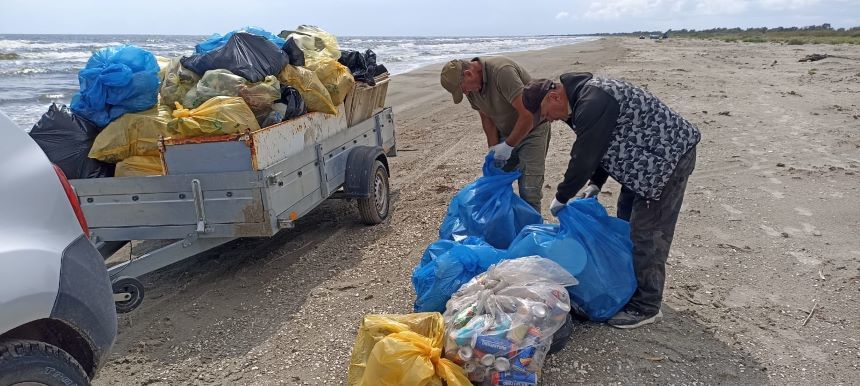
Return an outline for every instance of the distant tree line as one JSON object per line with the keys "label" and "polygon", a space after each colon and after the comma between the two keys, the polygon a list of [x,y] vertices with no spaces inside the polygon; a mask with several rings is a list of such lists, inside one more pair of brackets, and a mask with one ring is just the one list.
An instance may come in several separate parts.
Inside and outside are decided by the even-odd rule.
{"label": "distant tree line", "polygon": [[737,28],[716,28],[699,30],[691,29],[686,29],[662,31],[639,31],[620,33],[611,33],[593,34],[593,36],[645,36],[660,35],[664,37],[673,37],[722,40],[729,42],[739,41],[748,42],[776,42],[788,44],[860,44],[860,26],[834,29],[829,22],[824,24],[799,27],[777,27],[771,28],[765,27]]}

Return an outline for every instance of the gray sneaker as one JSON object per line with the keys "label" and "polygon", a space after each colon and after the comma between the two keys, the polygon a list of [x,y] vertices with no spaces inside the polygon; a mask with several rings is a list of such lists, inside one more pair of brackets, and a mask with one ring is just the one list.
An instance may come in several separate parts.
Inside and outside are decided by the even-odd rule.
{"label": "gray sneaker", "polygon": [[622,310],[616,314],[606,322],[611,326],[622,329],[631,329],[658,322],[662,320],[662,313],[660,309],[655,315],[647,316],[635,310]]}

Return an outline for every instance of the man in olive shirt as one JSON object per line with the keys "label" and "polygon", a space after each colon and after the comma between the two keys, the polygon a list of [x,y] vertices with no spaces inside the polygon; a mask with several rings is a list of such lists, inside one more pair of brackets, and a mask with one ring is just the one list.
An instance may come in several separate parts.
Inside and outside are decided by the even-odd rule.
{"label": "man in olive shirt", "polygon": [[531,76],[515,62],[508,58],[500,56],[477,57],[470,61],[460,60],[453,60],[445,64],[441,73],[441,85],[451,93],[455,104],[461,102],[465,94],[473,109],[478,110],[490,151],[494,152],[495,162],[506,170],[518,169],[522,174],[519,180],[519,195],[540,212],[546,157],[550,135],[549,122],[535,127],[532,114],[525,108],[522,101],[522,88],[531,80]]}

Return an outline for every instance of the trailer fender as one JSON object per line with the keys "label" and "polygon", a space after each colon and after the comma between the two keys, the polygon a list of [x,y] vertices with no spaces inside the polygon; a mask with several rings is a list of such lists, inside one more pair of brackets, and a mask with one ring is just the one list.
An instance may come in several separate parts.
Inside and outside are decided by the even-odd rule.
{"label": "trailer fender", "polygon": [[390,175],[390,171],[387,158],[382,148],[378,146],[357,146],[352,149],[347,158],[346,173],[344,187],[344,191],[345,197],[352,198],[368,198],[371,194],[371,176],[374,171],[373,168],[377,160],[381,161]]}

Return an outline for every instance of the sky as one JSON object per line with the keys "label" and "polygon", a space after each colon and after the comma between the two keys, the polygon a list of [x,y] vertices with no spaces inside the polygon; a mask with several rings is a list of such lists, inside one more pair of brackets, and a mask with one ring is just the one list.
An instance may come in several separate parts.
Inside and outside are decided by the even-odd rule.
{"label": "sky", "polygon": [[208,35],[214,32],[222,33],[248,25],[260,26],[276,33],[303,24],[317,25],[337,35],[348,36],[510,36],[639,31],[637,30],[700,29],[719,27],[764,27],[816,25],[829,22],[834,28],[860,26],[860,0],[519,0],[360,0],[356,1],[284,0],[56,0],[42,1],[0,0],[0,34],[24,33],[43,34],[173,34]]}

